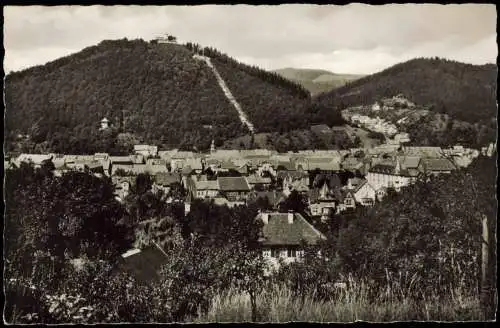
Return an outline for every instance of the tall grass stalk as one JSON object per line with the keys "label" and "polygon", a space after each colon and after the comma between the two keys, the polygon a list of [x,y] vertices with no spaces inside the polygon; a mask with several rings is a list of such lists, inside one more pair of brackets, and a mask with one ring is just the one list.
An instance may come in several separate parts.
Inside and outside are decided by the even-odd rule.
{"label": "tall grass stalk", "polygon": [[[369,299],[370,286],[366,282],[353,280],[350,276],[348,289],[343,292],[337,293],[329,300],[318,300],[313,293],[300,297],[295,296],[292,290],[283,285],[275,285],[257,295],[259,322],[278,322],[304,321],[311,322],[352,322],[358,320],[374,322],[409,321],[413,320],[424,321],[469,321],[482,320],[482,313],[479,306],[477,295],[472,294],[458,288],[450,289],[450,294],[445,297],[436,295],[428,296],[418,300],[412,297],[417,281],[416,277],[398,277],[398,281],[391,281],[390,286],[377,297]],[[201,322],[251,322],[251,307],[249,295],[232,289],[215,297],[207,313],[199,313],[198,317],[188,319],[188,321]],[[407,284],[401,284],[406,279]]]}

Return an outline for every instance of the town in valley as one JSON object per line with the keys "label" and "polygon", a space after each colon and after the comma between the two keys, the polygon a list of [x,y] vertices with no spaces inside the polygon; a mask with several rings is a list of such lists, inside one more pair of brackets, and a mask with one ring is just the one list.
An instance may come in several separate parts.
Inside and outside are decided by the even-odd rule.
{"label": "town in valley", "polygon": [[381,6],[288,4],[277,6],[7,6],[5,10],[4,167],[4,323],[9,324],[89,324],[102,323],[313,322],[483,321],[496,319],[497,121],[496,11],[494,5],[469,4],[449,5],[390,4]]}

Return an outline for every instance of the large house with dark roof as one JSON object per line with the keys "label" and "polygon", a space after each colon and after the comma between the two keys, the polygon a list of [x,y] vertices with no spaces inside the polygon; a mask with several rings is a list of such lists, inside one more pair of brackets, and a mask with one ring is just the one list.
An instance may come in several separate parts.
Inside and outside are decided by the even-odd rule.
{"label": "large house with dark roof", "polygon": [[218,177],[217,180],[220,195],[224,197],[230,201],[241,201],[246,200],[249,193],[251,189],[245,177]]}
{"label": "large house with dark roof", "polygon": [[452,161],[446,158],[425,158],[421,160],[421,164],[419,167],[422,173],[427,174],[435,175],[440,174],[449,174],[457,168]]}
{"label": "large house with dark roof", "polygon": [[300,260],[304,254],[303,243],[311,245],[315,245],[321,240],[326,240],[325,236],[311,225],[303,216],[298,213],[261,212],[256,217],[263,222],[261,238],[259,240],[264,258],[274,265],[278,265],[280,257],[285,263],[289,263]]}
{"label": "large house with dark roof", "polygon": [[193,195],[194,197],[199,199],[210,198],[214,198],[218,196],[219,194],[219,185],[217,180],[203,180],[199,179],[201,180],[193,180]]}
{"label": "large house with dark roof", "polygon": [[177,173],[159,173],[155,175],[154,175],[153,179],[152,190],[155,194],[161,190],[165,193],[163,194],[168,194],[170,190],[172,185],[176,183],[181,183],[181,175]]}

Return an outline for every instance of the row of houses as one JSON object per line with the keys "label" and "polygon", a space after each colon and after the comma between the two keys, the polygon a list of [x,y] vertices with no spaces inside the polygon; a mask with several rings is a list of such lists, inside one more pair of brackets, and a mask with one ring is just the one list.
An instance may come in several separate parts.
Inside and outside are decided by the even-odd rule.
{"label": "row of houses", "polygon": [[[45,161],[52,161],[55,168],[54,173],[59,175],[69,170],[87,170],[94,173],[111,176],[119,199],[125,198],[135,184],[135,177],[142,173],[151,174],[153,181],[153,191],[168,194],[172,186],[177,183],[187,190],[191,198],[210,198],[221,204],[235,205],[244,202],[249,198],[263,196],[270,198],[271,203],[289,195],[293,190],[308,196],[311,213],[325,213],[332,210],[337,212],[351,208],[353,204],[369,205],[378,198],[382,198],[387,188],[393,188],[397,191],[417,180],[420,174],[435,174],[448,173],[460,166],[454,162],[453,155],[472,152],[459,146],[451,150],[442,149],[438,147],[408,147],[387,144],[367,149],[360,148],[341,151],[303,151],[295,153],[277,153],[266,149],[246,150],[214,150],[206,154],[174,150],[160,151],[154,146],[141,145],[135,147],[136,153],[126,156],[111,156],[105,153],[90,155],[22,154],[9,162],[18,165],[24,161],[30,161],[39,166]],[[330,175],[348,172],[364,177],[361,183],[346,184],[343,188],[328,193],[329,197],[319,197],[319,186],[312,187],[312,177],[319,174]]]}
{"label": "row of houses", "polygon": [[377,117],[373,118],[366,115],[355,114],[349,117],[349,118],[352,123],[357,124],[369,130],[376,132],[382,133],[389,137],[393,136],[398,133],[398,129],[397,129],[396,125],[384,120],[377,116]]}

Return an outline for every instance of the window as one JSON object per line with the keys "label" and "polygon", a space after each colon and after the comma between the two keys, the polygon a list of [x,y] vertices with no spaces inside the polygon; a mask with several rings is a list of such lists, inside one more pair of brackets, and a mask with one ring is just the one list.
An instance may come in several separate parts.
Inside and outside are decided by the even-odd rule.
{"label": "window", "polygon": [[296,251],[295,249],[288,249],[287,251],[287,255],[288,257],[292,257],[295,258],[297,256]]}
{"label": "window", "polygon": [[369,206],[373,205],[373,200],[370,198],[366,198],[364,199],[363,200],[364,204]]}
{"label": "window", "polygon": [[277,249],[272,249],[271,252],[271,257],[278,258],[280,254],[279,250]]}
{"label": "window", "polygon": [[304,257],[304,252],[303,250],[300,250],[296,251],[297,258],[298,257],[302,257],[300,258]]}
{"label": "window", "polygon": [[263,250],[263,257],[271,257],[271,250],[267,249],[265,250]]}

